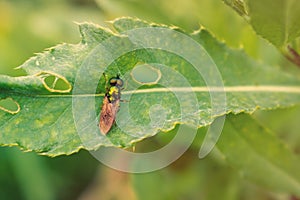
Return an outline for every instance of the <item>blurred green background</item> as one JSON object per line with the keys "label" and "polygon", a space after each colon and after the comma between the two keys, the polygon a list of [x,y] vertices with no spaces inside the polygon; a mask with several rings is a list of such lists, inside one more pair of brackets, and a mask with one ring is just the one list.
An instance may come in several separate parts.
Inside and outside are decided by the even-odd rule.
{"label": "blurred green background", "polygon": [[[73,155],[50,158],[37,155],[33,153],[24,153],[15,147],[0,147],[0,199],[9,200],[21,199],[30,200],[48,200],[55,199],[60,200],[82,199],[86,200],[111,199],[285,199],[285,195],[271,192],[245,180],[235,171],[224,163],[216,151],[202,161],[197,158],[199,147],[196,142],[185,155],[169,167],[154,173],[138,175],[131,175],[115,171],[102,165],[87,152],[83,151]],[[76,43],[80,41],[80,37],[76,22],[86,21],[108,26],[105,22],[121,16],[131,16],[159,23],[178,26],[191,32],[203,26],[212,32],[217,38],[233,48],[244,48],[247,54],[259,61],[288,70],[296,70],[293,66],[282,57],[278,51],[264,40],[256,36],[250,26],[236,13],[219,0],[118,0],[33,0],[29,1],[19,0],[0,0],[0,74],[15,76],[25,75],[23,71],[14,69],[36,53],[62,42],[71,43]],[[285,130],[291,127],[298,127],[296,114],[299,113],[299,108],[270,112],[258,112],[255,116],[260,120],[267,124],[297,151],[295,141],[299,141],[294,132],[286,134]],[[137,146],[139,150],[160,146],[171,137],[163,135],[145,141]]]}

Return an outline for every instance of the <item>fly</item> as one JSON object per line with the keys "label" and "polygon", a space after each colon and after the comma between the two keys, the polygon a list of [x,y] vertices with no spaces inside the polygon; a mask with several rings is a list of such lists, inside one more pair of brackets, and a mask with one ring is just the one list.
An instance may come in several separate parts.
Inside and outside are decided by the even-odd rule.
{"label": "fly", "polygon": [[109,82],[110,85],[105,94],[103,101],[102,109],[101,109],[99,126],[101,133],[105,135],[108,133],[115,121],[116,115],[118,111],[120,106],[121,90],[121,89],[123,85],[123,80],[117,74],[117,76],[110,79]]}

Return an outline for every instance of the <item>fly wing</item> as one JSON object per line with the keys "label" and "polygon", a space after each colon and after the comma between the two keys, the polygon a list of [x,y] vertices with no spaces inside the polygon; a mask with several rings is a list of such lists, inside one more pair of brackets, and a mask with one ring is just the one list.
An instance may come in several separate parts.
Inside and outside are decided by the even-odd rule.
{"label": "fly wing", "polygon": [[100,116],[100,120],[99,124],[101,133],[105,135],[108,133],[114,123],[117,111],[118,111],[119,106],[119,102],[111,103],[109,101],[107,96],[105,96],[103,100],[102,110],[101,111]]}

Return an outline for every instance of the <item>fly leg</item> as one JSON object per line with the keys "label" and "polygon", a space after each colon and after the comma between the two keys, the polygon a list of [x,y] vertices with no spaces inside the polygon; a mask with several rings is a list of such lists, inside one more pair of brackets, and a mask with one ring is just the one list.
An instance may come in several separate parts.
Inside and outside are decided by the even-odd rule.
{"label": "fly leg", "polygon": [[103,75],[105,80],[105,84],[106,94],[109,92],[108,80],[107,76],[103,71]]}

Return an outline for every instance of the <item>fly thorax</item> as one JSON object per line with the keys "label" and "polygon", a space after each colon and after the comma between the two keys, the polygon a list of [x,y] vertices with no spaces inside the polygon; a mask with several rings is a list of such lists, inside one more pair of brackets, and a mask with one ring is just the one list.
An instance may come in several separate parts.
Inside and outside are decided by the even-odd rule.
{"label": "fly thorax", "polygon": [[112,86],[110,89],[108,95],[109,93],[109,100],[112,102],[120,99],[120,89],[116,86]]}

